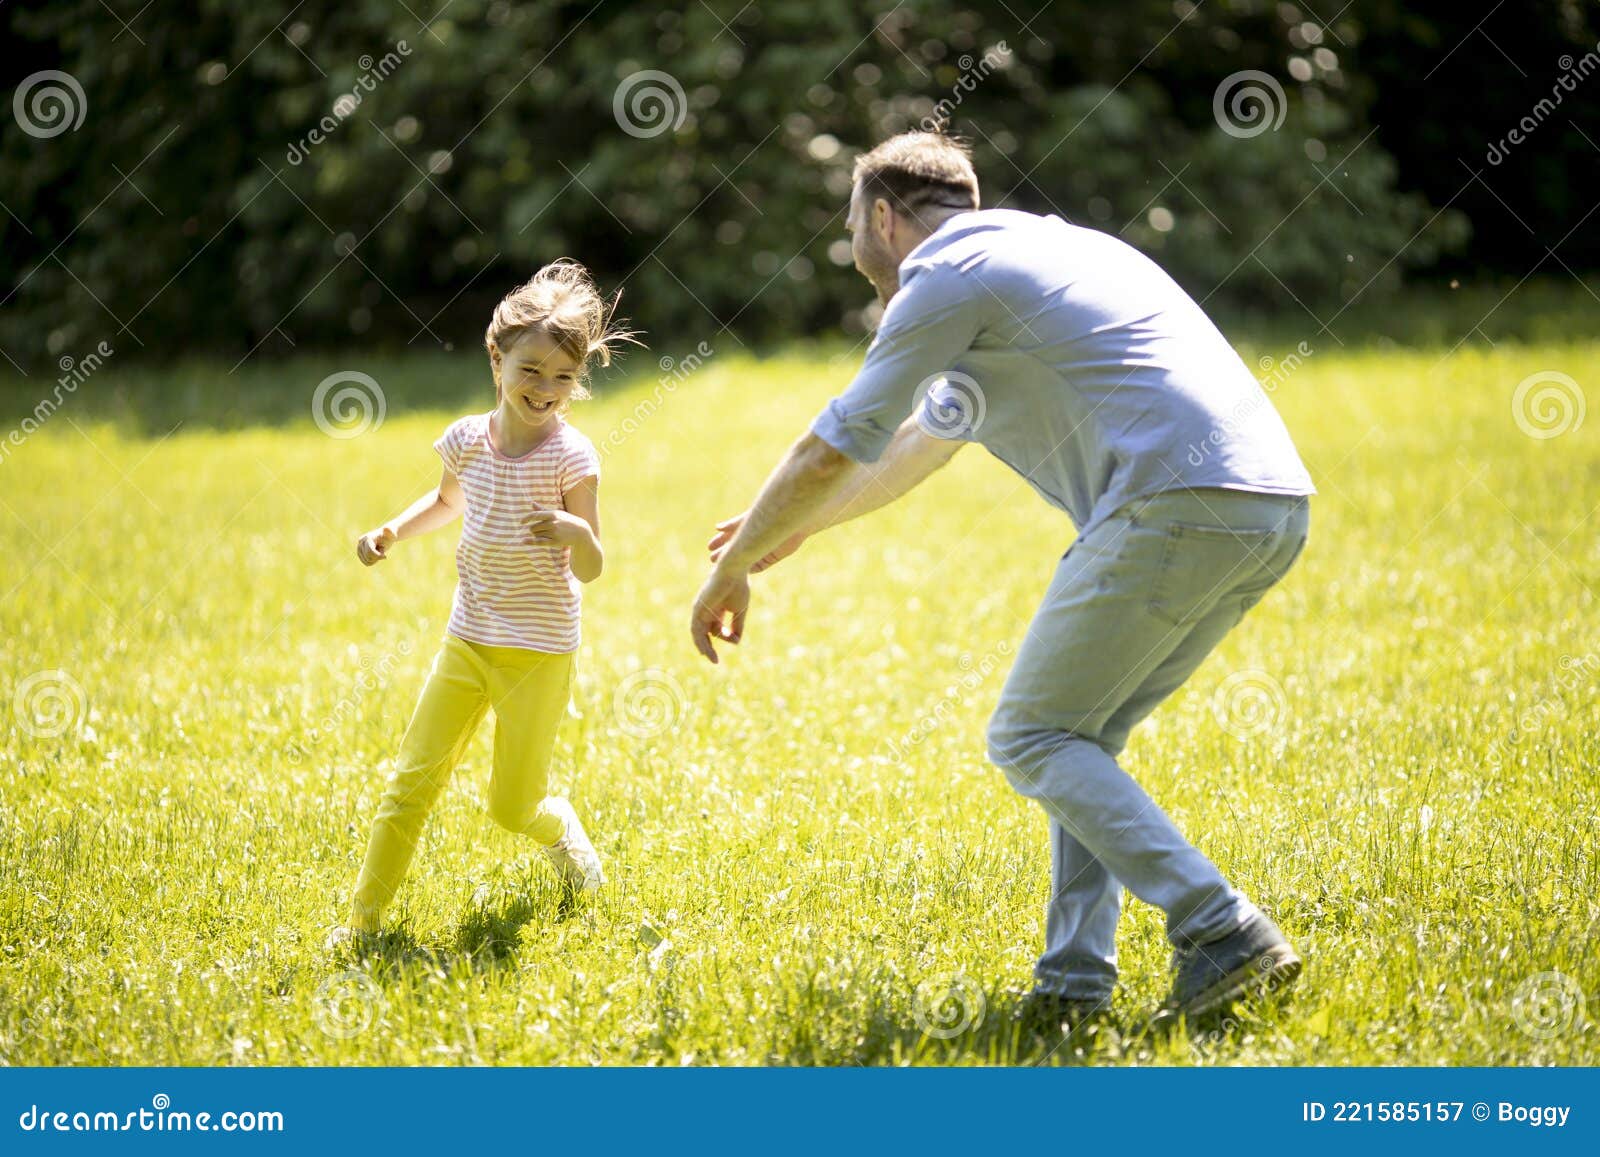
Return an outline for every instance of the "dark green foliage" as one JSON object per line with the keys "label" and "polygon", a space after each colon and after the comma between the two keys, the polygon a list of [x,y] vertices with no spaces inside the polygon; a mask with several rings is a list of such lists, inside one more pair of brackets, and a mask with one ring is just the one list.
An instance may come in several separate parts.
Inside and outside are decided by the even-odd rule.
{"label": "dark green foliage", "polygon": [[[53,0],[0,7],[8,50],[0,72],[9,93],[41,69],[62,69],[81,85],[87,105],[82,128],[43,139],[0,121],[0,234],[4,247],[0,350],[31,375],[101,340],[165,359],[201,349],[233,358],[347,341],[436,348],[477,343],[491,302],[542,262],[567,254],[589,263],[660,353],[863,329],[867,286],[837,255],[852,152],[943,110],[974,144],[987,202],[1051,212],[1116,232],[1155,254],[1209,307],[1307,311],[1323,319],[1455,251],[1458,269],[1479,258],[1453,193],[1471,176],[1450,158],[1472,143],[1457,125],[1386,108],[1387,89],[1433,63],[1479,19],[1454,10],[1403,18],[1401,5],[1354,3],[1326,29],[1310,8],[1237,0],[1207,3],[878,0],[710,0],[683,5],[359,0],[288,7],[212,0],[147,8],[95,0]],[[1221,131],[1212,109],[1219,83],[1245,68],[1269,73],[1285,92],[1280,126],[1245,139]],[[612,107],[621,81],[646,68],[668,72],[684,92],[677,129],[642,137],[624,131]],[[1492,269],[1520,276],[1541,250],[1497,205],[1481,253]],[[1544,2],[1516,13],[1544,47],[1593,41],[1593,18]],[[1514,124],[1532,83],[1500,77],[1470,124]],[[1577,185],[1554,179],[1524,191],[1529,221],[1571,211]],[[1534,166],[1541,139],[1495,177],[1515,185]],[[1576,140],[1560,117],[1541,130],[1553,148]],[[1591,240],[1571,265],[1594,268]],[[1554,73],[1554,60],[1521,65]]]}

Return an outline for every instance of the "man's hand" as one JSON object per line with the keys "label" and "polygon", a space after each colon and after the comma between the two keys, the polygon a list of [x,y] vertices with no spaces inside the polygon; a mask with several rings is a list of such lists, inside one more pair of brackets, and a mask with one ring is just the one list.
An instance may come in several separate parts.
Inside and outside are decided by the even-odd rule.
{"label": "man's hand", "polygon": [[759,565],[770,565],[769,557],[792,552],[795,537],[815,526],[831,495],[841,487],[848,472],[856,468],[851,459],[809,431],[798,440],[770,476],[729,541],[717,545],[718,560],[696,600],[691,615],[691,633],[697,649],[712,663],[719,662],[713,638],[736,644],[741,641],[749,599],[749,572]]}
{"label": "man's hand", "polygon": [[727,574],[714,568],[695,600],[691,616],[691,633],[696,649],[714,665],[720,661],[712,641],[712,637],[737,645],[741,640],[750,597],[748,576],[744,574]]}
{"label": "man's hand", "polygon": [[536,545],[557,547],[574,545],[587,541],[592,535],[591,527],[587,521],[564,510],[542,509],[536,511],[526,519],[530,541]]}
{"label": "man's hand", "polygon": [[388,549],[396,540],[396,533],[390,528],[386,526],[362,535],[358,540],[357,551],[358,557],[363,564],[369,567],[387,558]]}
{"label": "man's hand", "polygon": [[[747,516],[747,512],[716,523],[716,532],[706,545],[713,563],[719,562]],[[760,573],[797,551],[807,537],[805,533],[797,533],[755,563],[751,568],[750,574]]]}

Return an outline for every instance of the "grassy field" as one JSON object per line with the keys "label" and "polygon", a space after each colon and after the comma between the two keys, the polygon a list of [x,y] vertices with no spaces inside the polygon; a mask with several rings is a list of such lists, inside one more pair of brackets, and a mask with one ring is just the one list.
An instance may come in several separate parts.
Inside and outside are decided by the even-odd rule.
{"label": "grassy field", "polygon": [[[982,731],[1014,649],[1072,529],[1006,469],[973,448],[900,505],[818,540],[758,582],[747,640],[715,670],[694,656],[685,627],[712,522],[740,510],[785,445],[848,376],[859,354],[825,346],[767,359],[716,349],[695,369],[658,370],[656,358],[687,355],[664,340],[573,417],[606,450],[602,505],[609,569],[588,592],[580,681],[559,750],[557,779],[586,817],[614,881],[591,905],[565,911],[544,862],[484,815],[490,728],[483,727],[434,818],[382,952],[357,963],[323,955],[323,934],[341,916],[385,773],[448,615],[455,529],[403,546],[371,572],[356,563],[353,540],[437,481],[431,441],[452,417],[493,403],[486,369],[469,353],[124,371],[113,356],[0,461],[0,728],[0,1061],[22,1064],[644,1063],[1589,1064],[1600,1062],[1600,835],[1599,421],[1564,422],[1518,383],[1557,370],[1600,403],[1600,344],[1554,338],[1400,348],[1325,342],[1285,369],[1292,342],[1249,347],[1318,480],[1312,544],[1293,575],[1134,738],[1125,760],[1179,824],[1288,930],[1309,961],[1296,995],[1220,1038],[1144,1037],[1136,1025],[1166,991],[1159,913],[1132,900],[1122,928],[1123,984],[1110,1030],[1057,1048],[1020,1030],[1017,1011],[1041,938],[1048,874],[1045,818],[983,760]],[[385,392],[384,421],[356,437],[330,437],[312,420],[312,391],[339,370],[369,373]],[[9,431],[51,386],[33,378],[0,390]]]}

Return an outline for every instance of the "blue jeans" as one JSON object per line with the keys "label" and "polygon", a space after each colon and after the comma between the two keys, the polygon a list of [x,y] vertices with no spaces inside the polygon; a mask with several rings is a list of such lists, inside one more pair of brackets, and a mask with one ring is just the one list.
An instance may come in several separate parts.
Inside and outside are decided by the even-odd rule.
{"label": "blue jeans", "polygon": [[989,755],[1020,793],[1041,802],[1051,821],[1053,865],[1046,950],[1035,969],[1040,989],[1092,1000],[1110,995],[1116,979],[1115,933],[1123,888],[1165,911],[1168,938],[1176,945],[1206,943],[1235,929],[1255,910],[1116,762],[1132,727],[1178,688],[1268,589],[1284,577],[1306,544],[1309,521],[1309,499],[1226,490],[1173,490],[1129,503],[1075,542],[1062,559],[1011,670],[987,732]]}

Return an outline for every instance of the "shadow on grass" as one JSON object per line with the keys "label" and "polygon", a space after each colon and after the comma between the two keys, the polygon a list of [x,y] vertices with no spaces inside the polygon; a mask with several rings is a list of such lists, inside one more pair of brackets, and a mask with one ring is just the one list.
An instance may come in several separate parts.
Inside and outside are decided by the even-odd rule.
{"label": "shadow on grass", "polygon": [[999,1066],[1066,1067],[1124,1063],[1142,1038],[1131,1018],[1113,1008],[1106,1015],[1079,1026],[1066,1026],[1044,1015],[1024,994],[1000,993],[990,998],[975,1023],[957,1032],[959,1025],[926,1027],[902,1009],[879,1006],[865,1030],[863,1044],[845,1063],[860,1065],[943,1065],[976,1064]]}
{"label": "shadow on grass", "polygon": [[563,923],[583,913],[583,899],[558,886],[545,885],[523,890],[496,903],[472,905],[459,922],[447,942],[422,940],[407,924],[397,924],[355,947],[348,958],[351,964],[368,968],[376,981],[391,979],[418,971],[449,972],[461,969],[476,973],[517,966],[518,945],[522,927],[539,920],[552,925]]}
{"label": "shadow on grass", "polygon": [[471,958],[475,964],[482,962],[505,963],[513,960],[522,927],[544,914],[552,924],[562,924],[580,914],[585,904],[582,898],[563,886],[542,886],[530,891],[523,891],[495,907],[474,906],[457,926],[454,950]]}
{"label": "shadow on grass", "polygon": [[[1285,996],[1261,1004],[1245,1005],[1191,1023],[1151,1011],[1114,1007],[1081,1025],[1068,1026],[1045,1014],[1025,994],[1002,992],[988,996],[977,1016],[965,1015],[953,1024],[923,1023],[904,1006],[879,1004],[853,1041],[844,1046],[797,1026],[789,1040],[774,1048],[773,1062],[786,1065],[902,1066],[979,1065],[1025,1067],[1078,1067],[1137,1064],[1229,1064],[1257,1033],[1272,1029]],[[836,1006],[822,1017],[836,1020],[851,1015],[842,998],[813,993]]]}
{"label": "shadow on grass", "polygon": [[1116,1013],[1070,1032],[1045,1017],[1025,994],[1009,991],[979,995],[975,989],[962,993],[959,999],[943,996],[938,1007],[919,1012],[914,1002],[880,993],[863,1020],[859,995],[806,986],[801,1004],[779,1019],[767,1048],[767,1061],[774,1065],[872,1067],[984,1065],[995,1066],[1088,1065],[1123,1061],[1129,1027]]}
{"label": "shadow on grass", "polygon": [[[58,379],[54,365],[22,377],[0,363],[0,427],[39,426],[57,420],[116,426],[134,437],[161,437],[176,429],[313,428],[314,407],[342,431],[376,421],[379,407],[388,418],[418,412],[461,414],[486,411],[495,404],[492,377],[481,347],[453,351],[353,348],[303,351],[282,358],[215,355],[161,363],[118,349],[86,372],[81,363]],[[1304,341],[1315,351],[1426,350],[1443,354],[1505,343],[1566,343],[1589,331],[1594,299],[1587,283],[1537,278],[1512,286],[1485,279],[1452,289],[1440,284],[1408,287],[1392,295],[1359,299],[1352,307],[1318,307],[1318,317],[1292,306],[1214,317],[1225,335],[1255,363],[1258,354],[1281,358]],[[596,368],[591,385],[598,398],[646,393],[660,381],[660,366],[649,350],[630,351],[614,368]],[[842,334],[817,341],[759,348],[740,346],[740,356],[827,359],[850,349]]]}
{"label": "shadow on grass", "polygon": [[[109,424],[131,437],[161,438],[177,430],[236,431],[256,428],[326,430],[341,438],[378,427],[385,420],[419,412],[461,414],[487,411],[495,405],[495,386],[483,351],[384,353],[355,351],[297,354],[278,361],[252,361],[231,370],[227,360],[187,360],[169,365],[123,362],[114,354],[86,373],[82,368],[58,378],[0,373],[0,427],[22,427],[22,432],[68,420],[83,426]],[[656,380],[655,362],[635,357],[630,365],[594,370],[590,388],[600,397]]]}

